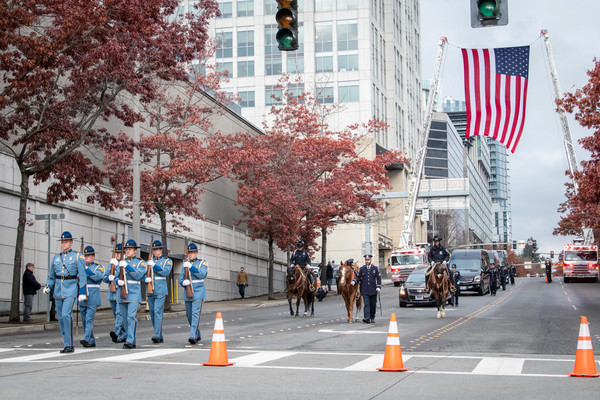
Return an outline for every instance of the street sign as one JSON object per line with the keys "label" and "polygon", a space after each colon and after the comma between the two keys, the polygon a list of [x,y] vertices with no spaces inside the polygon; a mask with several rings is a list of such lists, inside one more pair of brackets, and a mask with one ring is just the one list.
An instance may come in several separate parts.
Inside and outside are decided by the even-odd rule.
{"label": "street sign", "polygon": [[50,219],[57,220],[61,220],[65,218],[65,214],[63,213],[59,214],[36,214],[35,216],[35,220],[46,220]]}

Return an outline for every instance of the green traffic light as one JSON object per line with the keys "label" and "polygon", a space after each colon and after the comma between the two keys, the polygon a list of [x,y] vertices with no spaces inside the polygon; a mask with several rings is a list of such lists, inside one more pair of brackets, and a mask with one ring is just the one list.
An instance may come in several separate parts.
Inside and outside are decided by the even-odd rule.
{"label": "green traffic light", "polygon": [[497,12],[497,2],[493,0],[484,0],[479,2],[479,11],[485,18],[495,17]]}
{"label": "green traffic light", "polygon": [[297,48],[294,44],[294,36],[292,32],[288,29],[282,29],[277,33],[276,38],[277,42],[279,45],[279,49],[282,50],[294,50]]}

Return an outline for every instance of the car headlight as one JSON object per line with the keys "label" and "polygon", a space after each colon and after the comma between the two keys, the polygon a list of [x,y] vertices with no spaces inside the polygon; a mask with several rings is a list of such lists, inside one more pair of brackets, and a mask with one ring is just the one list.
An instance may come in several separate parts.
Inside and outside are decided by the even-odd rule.
{"label": "car headlight", "polygon": [[476,276],[475,278],[474,276],[474,281],[475,283],[479,283],[481,279],[481,278],[480,276]]}
{"label": "car headlight", "polygon": [[402,295],[406,295],[406,290],[404,286],[403,285],[400,289],[400,294]]}

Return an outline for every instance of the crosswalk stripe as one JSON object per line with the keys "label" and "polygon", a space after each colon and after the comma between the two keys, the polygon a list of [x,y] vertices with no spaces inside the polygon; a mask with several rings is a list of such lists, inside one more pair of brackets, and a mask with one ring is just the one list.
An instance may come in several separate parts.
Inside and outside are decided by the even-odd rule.
{"label": "crosswalk stripe", "polygon": [[235,367],[249,367],[283,358],[297,354],[297,352],[288,352],[280,351],[276,352],[272,351],[265,351],[263,352],[255,353],[231,359],[230,362],[236,362]]}
{"label": "crosswalk stripe", "polygon": [[143,359],[168,355],[175,354],[181,352],[187,351],[187,349],[182,349],[171,348],[167,349],[157,349],[146,351],[133,351],[127,354],[121,355],[98,358],[89,361],[104,362],[128,362]]}
{"label": "crosswalk stripe", "polygon": [[513,358],[484,357],[473,370],[471,374],[488,375],[521,375],[525,359]]}
{"label": "crosswalk stripe", "polygon": [[[55,358],[68,357],[71,353],[60,353],[54,350],[43,353],[39,353],[19,356],[10,358],[2,359],[1,362],[6,363],[18,363],[36,361],[42,360],[50,358]],[[91,352],[95,351],[94,349],[90,349],[85,352]]]}
{"label": "crosswalk stripe", "polygon": [[[384,354],[379,355],[373,355],[362,360],[354,364],[344,368],[343,370],[348,371],[374,371],[379,368],[383,365]],[[403,356],[403,361],[407,360]],[[410,358],[410,356],[407,357]]]}

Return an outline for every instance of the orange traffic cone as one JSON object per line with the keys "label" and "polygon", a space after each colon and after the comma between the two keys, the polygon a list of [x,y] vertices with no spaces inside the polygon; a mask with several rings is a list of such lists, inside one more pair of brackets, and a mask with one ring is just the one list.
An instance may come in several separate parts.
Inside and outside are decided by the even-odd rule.
{"label": "orange traffic cone", "polygon": [[395,312],[391,314],[385,353],[382,368],[376,368],[380,371],[390,371],[394,372],[401,371],[407,371],[409,368],[404,368],[403,363],[398,331]]}
{"label": "orange traffic cone", "polygon": [[201,364],[208,366],[227,366],[235,364],[228,361],[224,331],[224,327],[221,312],[217,312],[216,317],[213,334],[210,353],[208,362]]}
{"label": "orange traffic cone", "polygon": [[597,372],[589,329],[587,317],[582,316],[581,319],[578,342],[576,354],[575,367],[573,372],[569,374],[570,376],[581,377],[596,377],[600,376]]}

